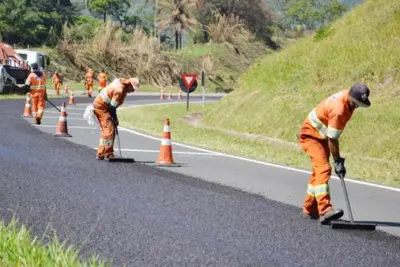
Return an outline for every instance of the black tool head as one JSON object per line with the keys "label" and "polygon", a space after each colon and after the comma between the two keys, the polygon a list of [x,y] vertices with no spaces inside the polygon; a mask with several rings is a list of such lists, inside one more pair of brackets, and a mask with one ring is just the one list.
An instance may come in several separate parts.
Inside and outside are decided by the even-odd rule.
{"label": "black tool head", "polygon": [[111,163],[115,163],[119,162],[124,163],[132,163],[136,161],[132,158],[110,158],[109,161]]}
{"label": "black tool head", "polygon": [[356,222],[352,223],[347,221],[332,221],[331,224],[331,228],[334,229],[342,229],[357,230],[361,230],[372,231],[376,230],[376,224],[366,223]]}

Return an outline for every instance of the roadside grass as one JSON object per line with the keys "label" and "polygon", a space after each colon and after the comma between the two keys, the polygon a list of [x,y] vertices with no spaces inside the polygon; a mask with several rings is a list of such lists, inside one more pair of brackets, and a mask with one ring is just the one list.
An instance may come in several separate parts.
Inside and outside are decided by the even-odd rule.
{"label": "roadside grass", "polygon": [[[181,104],[128,108],[119,111],[120,125],[161,138],[165,119],[169,117],[171,125],[171,137],[173,141],[180,142],[203,148],[273,163],[311,170],[311,164],[307,155],[303,152],[295,141],[286,141],[263,135],[249,134],[249,131],[235,132],[221,128],[214,124],[209,124],[203,120],[193,119],[191,124],[181,119],[185,117],[195,117],[200,113],[207,115],[220,104],[216,103],[206,103],[203,113],[201,103],[191,103],[189,112],[186,112],[186,104]],[[394,143],[389,139],[397,137],[382,138],[379,142],[373,141],[376,136],[371,136],[364,142],[359,142],[358,138],[364,129],[358,127],[355,121],[348,126],[354,134],[344,133],[342,144],[343,155],[346,159],[347,176],[356,179],[400,187],[400,162],[395,157],[374,158],[359,151],[371,146],[378,156],[383,154],[379,146],[387,142]],[[357,115],[355,120],[363,122],[372,120],[378,123],[384,122],[385,118],[372,115],[366,110]],[[295,137],[298,129],[292,133]],[[231,120],[236,119],[231,113]],[[382,131],[390,130],[382,127]],[[399,150],[390,153],[400,153]],[[396,130],[391,132],[395,134]]]}
{"label": "roadside grass", "polygon": [[[303,121],[311,109],[320,101],[334,92],[351,87],[356,82],[364,82],[370,86],[372,106],[368,109],[358,108],[341,137],[341,149],[346,159],[346,166],[350,176],[366,180],[372,180],[383,184],[398,185],[400,181],[400,114],[399,110],[400,98],[399,70],[400,60],[399,38],[400,34],[400,0],[378,0],[364,2],[328,27],[321,28],[317,33],[298,40],[280,52],[265,56],[261,61],[253,65],[240,79],[239,88],[230,94],[206,113],[203,122],[218,128],[241,133],[267,136],[291,143],[296,143],[296,136]],[[282,147],[278,158],[291,152]]]}
{"label": "roadside grass", "polygon": [[33,237],[29,229],[24,225],[19,223],[13,218],[7,225],[2,221],[0,221],[0,266],[69,266],[74,267],[83,266],[89,266],[93,267],[98,266],[111,266],[111,263],[101,259],[98,255],[94,255],[90,257],[85,261],[82,261],[78,255],[78,250],[73,246],[66,246],[65,242],[60,243],[55,235],[52,240],[46,244],[42,244],[38,237]]}

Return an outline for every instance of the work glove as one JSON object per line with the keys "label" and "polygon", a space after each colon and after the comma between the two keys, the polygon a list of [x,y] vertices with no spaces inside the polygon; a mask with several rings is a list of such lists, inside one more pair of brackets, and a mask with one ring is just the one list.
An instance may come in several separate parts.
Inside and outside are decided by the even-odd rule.
{"label": "work glove", "polygon": [[335,160],[334,164],[335,172],[340,178],[344,178],[344,177],[346,174],[346,169],[344,165],[345,160],[344,158],[340,158],[336,160]]}
{"label": "work glove", "polygon": [[45,92],[45,96],[43,97],[45,97],[45,101],[49,100],[48,99],[47,92]]}

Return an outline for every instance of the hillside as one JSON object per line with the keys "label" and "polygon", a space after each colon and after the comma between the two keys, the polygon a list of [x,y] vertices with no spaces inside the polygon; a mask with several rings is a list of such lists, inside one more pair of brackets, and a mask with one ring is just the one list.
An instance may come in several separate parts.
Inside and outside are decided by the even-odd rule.
{"label": "hillside", "polygon": [[345,157],[349,174],[354,176],[386,183],[392,180],[400,182],[400,112],[399,106],[400,86],[399,82],[400,50],[399,44],[400,28],[400,0],[370,0],[358,6],[329,27],[322,28],[316,33],[300,40],[283,51],[266,56],[241,77],[239,88],[230,94],[219,104],[206,113],[203,122],[218,129],[273,138],[284,141],[288,146],[276,147],[278,158],[285,158],[285,163],[310,168],[309,163],[303,164],[307,159],[305,155],[300,155],[306,159],[299,159],[299,153],[291,144],[297,143],[296,136],[302,122],[310,110],[323,98],[330,94],[349,87],[356,82],[364,82],[370,85],[372,106],[368,109],[358,109],[341,137],[341,149]]}

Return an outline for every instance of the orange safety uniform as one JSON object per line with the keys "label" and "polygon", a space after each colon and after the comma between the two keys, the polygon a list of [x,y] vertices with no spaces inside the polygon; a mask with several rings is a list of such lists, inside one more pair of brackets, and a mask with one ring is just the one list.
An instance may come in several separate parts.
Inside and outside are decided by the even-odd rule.
{"label": "orange safety uniform", "polygon": [[92,70],[90,70],[86,73],[85,78],[85,83],[88,96],[91,97],[93,87],[94,79],[94,74]]}
{"label": "orange safety uniform", "polygon": [[115,128],[109,108],[110,105],[116,108],[122,105],[128,92],[126,87],[130,84],[130,80],[122,78],[117,80],[116,80],[104,88],[100,93],[95,99],[93,103],[94,112],[99,122],[101,129],[101,133],[99,145],[96,155],[99,159],[114,157],[114,152],[113,147],[115,135]]}
{"label": "orange safety uniform", "polygon": [[52,77],[52,83],[54,84],[55,90],[57,95],[59,95],[60,90],[62,83],[61,79],[61,75],[57,73],[54,73]]}
{"label": "orange safety uniform", "polygon": [[98,80],[99,86],[98,90],[99,92],[104,88],[107,86],[107,76],[105,72],[101,72],[98,76]]}
{"label": "orange safety uniform", "polygon": [[306,197],[303,206],[303,213],[310,214],[317,212],[321,216],[332,209],[331,201],[328,182],[331,175],[331,166],[329,160],[330,156],[330,152],[327,138],[334,139],[338,139],[353,114],[354,110],[348,103],[349,97],[349,90],[344,90],[330,96],[319,103],[308,115],[304,121],[300,130],[299,138],[299,142],[302,148],[311,158],[313,172],[309,180]]}
{"label": "orange safety uniform", "polygon": [[46,81],[46,77],[44,73],[40,78],[36,73],[32,72],[28,75],[26,82],[25,83],[25,84],[30,86],[30,93],[32,100],[32,111],[34,119],[34,120],[37,119],[41,120],[43,116],[43,112],[45,107]]}

